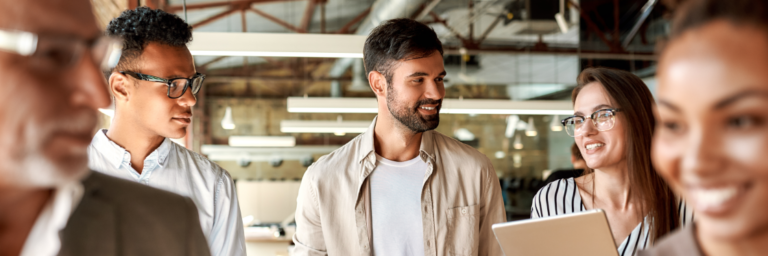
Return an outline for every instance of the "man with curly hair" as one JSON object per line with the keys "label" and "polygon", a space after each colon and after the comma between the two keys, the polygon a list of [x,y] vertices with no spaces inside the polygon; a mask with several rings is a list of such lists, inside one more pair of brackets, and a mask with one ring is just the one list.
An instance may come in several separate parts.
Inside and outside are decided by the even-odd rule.
{"label": "man with curly hair", "polygon": [[123,53],[117,65],[112,71],[109,78],[109,89],[114,99],[115,113],[109,129],[97,132],[89,148],[89,166],[94,170],[176,193],[191,198],[197,206],[201,225],[213,255],[245,255],[244,232],[234,183],[228,172],[208,159],[173,142],[168,138],[181,138],[185,136],[192,117],[191,108],[196,104],[196,97],[205,76],[196,72],[192,55],[186,46],[192,39],[192,27],[177,16],[160,10],[153,10],[146,7],[140,7],[134,10],[127,10],[109,23],[106,34],[123,38]]}

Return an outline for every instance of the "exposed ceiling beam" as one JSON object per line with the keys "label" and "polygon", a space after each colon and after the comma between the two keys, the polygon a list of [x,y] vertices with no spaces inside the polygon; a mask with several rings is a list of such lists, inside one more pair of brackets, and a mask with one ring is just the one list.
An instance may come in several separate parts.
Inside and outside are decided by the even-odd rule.
{"label": "exposed ceiling beam", "polygon": [[367,17],[371,10],[371,8],[369,7],[358,15],[336,32],[338,34],[346,34],[351,32],[350,29],[352,26],[358,23],[362,20]]}
{"label": "exposed ceiling beam", "polygon": [[316,0],[308,0],[307,5],[300,24],[299,29],[302,33],[307,33],[315,11],[318,1]]}
{"label": "exposed ceiling beam", "polygon": [[640,16],[636,23],[632,28],[628,35],[626,37],[622,45],[626,49],[632,41],[635,36],[648,17],[658,1],[656,0],[649,0],[642,8],[640,12]]}
{"label": "exposed ceiling beam", "polygon": [[423,9],[421,10],[419,14],[417,14],[414,18],[414,20],[420,20],[426,17],[434,8],[437,4],[441,2],[441,0],[432,0],[432,1],[425,5]]}
{"label": "exposed ceiling beam", "polygon": [[198,28],[220,19],[237,11],[240,11],[237,9],[232,8],[218,14],[199,22],[192,25],[193,28]]}
{"label": "exposed ceiling beam", "polygon": [[197,66],[201,69],[206,69],[211,65],[229,57],[231,56],[220,56],[215,58],[214,59],[207,62],[203,64]]}
{"label": "exposed ceiling beam", "polygon": [[301,29],[294,26],[282,20],[267,13],[262,11],[255,8],[251,8],[247,10],[249,10],[264,18],[284,27],[289,30],[293,31],[294,32],[300,33]]}
{"label": "exposed ceiling beam", "polygon": [[[233,6],[237,6],[245,4],[249,6],[253,4],[269,3],[274,2],[280,2],[299,1],[297,0],[239,0],[237,1],[211,2],[194,4],[188,4],[186,7],[187,10],[194,10],[210,8],[214,7]],[[164,11],[171,12],[175,12],[182,11],[184,7],[181,5],[172,5],[166,7]]]}
{"label": "exposed ceiling beam", "polygon": [[251,77],[233,76],[213,76],[206,78],[205,82],[208,83],[255,83],[269,81],[315,81],[320,82],[324,81],[326,82],[330,81],[337,80],[344,82],[351,82],[353,78],[349,77],[332,78],[330,77],[310,77],[288,76],[263,76],[258,76]]}

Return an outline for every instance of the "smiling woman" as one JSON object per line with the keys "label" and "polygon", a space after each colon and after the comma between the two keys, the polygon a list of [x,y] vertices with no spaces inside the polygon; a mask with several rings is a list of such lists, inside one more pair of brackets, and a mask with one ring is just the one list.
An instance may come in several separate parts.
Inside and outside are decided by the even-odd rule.
{"label": "smiling woman", "polygon": [[574,139],[588,166],[581,177],[557,180],[543,187],[535,196],[532,211],[532,218],[546,217],[600,208],[606,212],[613,236],[621,255],[634,255],[636,250],[646,248],[656,240],[692,218],[671,190],[651,166],[650,152],[652,135],[655,122],[653,115],[653,98],[647,87],[639,78],[628,72],[604,68],[588,68],[578,76],[578,85],[574,90],[572,96],[575,114],[563,120],[566,130]]}
{"label": "smiling woman", "polygon": [[768,250],[768,219],[766,213],[768,201],[768,75],[765,71],[768,67],[768,2],[761,0],[734,0],[728,1],[698,0],[689,2],[675,18],[671,40],[661,56],[658,70],[659,122],[653,145],[653,161],[659,172],[677,192],[689,199],[697,214],[696,228],[686,228],[667,237],[645,255],[765,255]]}

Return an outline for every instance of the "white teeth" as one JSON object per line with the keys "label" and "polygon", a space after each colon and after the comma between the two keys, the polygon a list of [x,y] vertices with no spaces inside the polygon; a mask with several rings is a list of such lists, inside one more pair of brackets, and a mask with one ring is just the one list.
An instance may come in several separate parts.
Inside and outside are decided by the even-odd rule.
{"label": "white teeth", "polygon": [[429,110],[433,110],[436,108],[434,107],[421,107],[422,109]]}
{"label": "white teeth", "polygon": [[596,148],[604,146],[604,144],[600,143],[593,143],[595,144],[590,144],[585,146],[587,150],[591,150]]}
{"label": "white teeth", "polygon": [[707,208],[716,207],[721,205],[734,197],[738,192],[738,187],[723,187],[725,188],[709,189],[694,189],[692,195],[694,197],[698,208]]}

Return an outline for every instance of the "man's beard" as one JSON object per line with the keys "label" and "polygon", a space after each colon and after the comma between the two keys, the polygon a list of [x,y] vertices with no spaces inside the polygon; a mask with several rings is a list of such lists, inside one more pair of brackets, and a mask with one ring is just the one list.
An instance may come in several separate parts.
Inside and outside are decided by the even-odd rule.
{"label": "man's beard", "polygon": [[86,148],[77,149],[55,159],[46,154],[46,147],[53,134],[60,132],[78,132],[96,125],[95,113],[86,112],[82,111],[71,115],[63,115],[44,122],[35,122],[33,117],[25,123],[22,137],[23,141],[4,138],[5,142],[17,143],[13,150],[2,152],[2,163],[0,163],[0,185],[9,185],[19,187],[27,187],[46,188],[55,187],[79,181],[89,173]]}
{"label": "man's beard", "polygon": [[[439,124],[439,113],[442,100],[424,99],[418,101],[413,107],[409,106],[405,103],[396,101],[397,96],[390,82],[387,86],[388,91],[387,98],[387,107],[393,117],[410,130],[415,133],[419,133],[435,129]],[[427,104],[437,104],[436,109],[437,113],[432,115],[423,116],[417,111],[421,106]]]}

